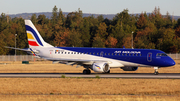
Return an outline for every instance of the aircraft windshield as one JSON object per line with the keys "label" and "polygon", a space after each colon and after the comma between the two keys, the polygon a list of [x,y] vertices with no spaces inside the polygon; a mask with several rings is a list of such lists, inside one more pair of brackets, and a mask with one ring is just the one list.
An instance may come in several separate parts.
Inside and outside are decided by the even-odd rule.
{"label": "aircraft windshield", "polygon": [[157,53],[156,57],[157,56],[169,56],[167,54],[163,53]]}

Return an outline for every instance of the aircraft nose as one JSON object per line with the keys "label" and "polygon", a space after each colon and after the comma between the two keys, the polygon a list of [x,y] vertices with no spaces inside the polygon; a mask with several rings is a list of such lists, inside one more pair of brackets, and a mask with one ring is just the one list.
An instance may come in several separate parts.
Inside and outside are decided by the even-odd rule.
{"label": "aircraft nose", "polygon": [[176,64],[174,60],[171,62],[172,67],[173,66]]}
{"label": "aircraft nose", "polygon": [[166,61],[165,61],[168,66],[174,66],[176,64],[174,60],[170,58],[171,59],[169,59]]}

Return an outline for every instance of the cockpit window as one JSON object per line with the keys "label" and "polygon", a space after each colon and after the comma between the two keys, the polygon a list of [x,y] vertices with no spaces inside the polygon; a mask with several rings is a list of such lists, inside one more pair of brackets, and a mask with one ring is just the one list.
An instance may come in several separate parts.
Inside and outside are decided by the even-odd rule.
{"label": "cockpit window", "polygon": [[157,56],[169,56],[167,54],[163,53],[157,53],[156,57]]}

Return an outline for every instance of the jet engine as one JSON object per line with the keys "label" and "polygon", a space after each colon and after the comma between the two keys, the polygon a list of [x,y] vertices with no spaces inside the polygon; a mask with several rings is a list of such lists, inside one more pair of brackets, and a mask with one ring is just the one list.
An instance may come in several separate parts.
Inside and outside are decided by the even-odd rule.
{"label": "jet engine", "polygon": [[123,69],[125,71],[135,71],[139,68],[137,67],[121,67],[121,69]]}
{"label": "jet engine", "polygon": [[96,63],[93,63],[92,67],[90,68],[95,72],[103,72],[107,73],[110,69],[109,64],[105,62],[100,62]]}

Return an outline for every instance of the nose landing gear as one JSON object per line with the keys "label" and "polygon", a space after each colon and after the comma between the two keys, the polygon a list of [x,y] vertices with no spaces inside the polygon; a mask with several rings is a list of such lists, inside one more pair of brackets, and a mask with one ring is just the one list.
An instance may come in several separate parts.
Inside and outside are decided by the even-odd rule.
{"label": "nose landing gear", "polygon": [[155,71],[154,74],[157,75],[159,74],[158,69],[160,68],[158,67],[154,67]]}

